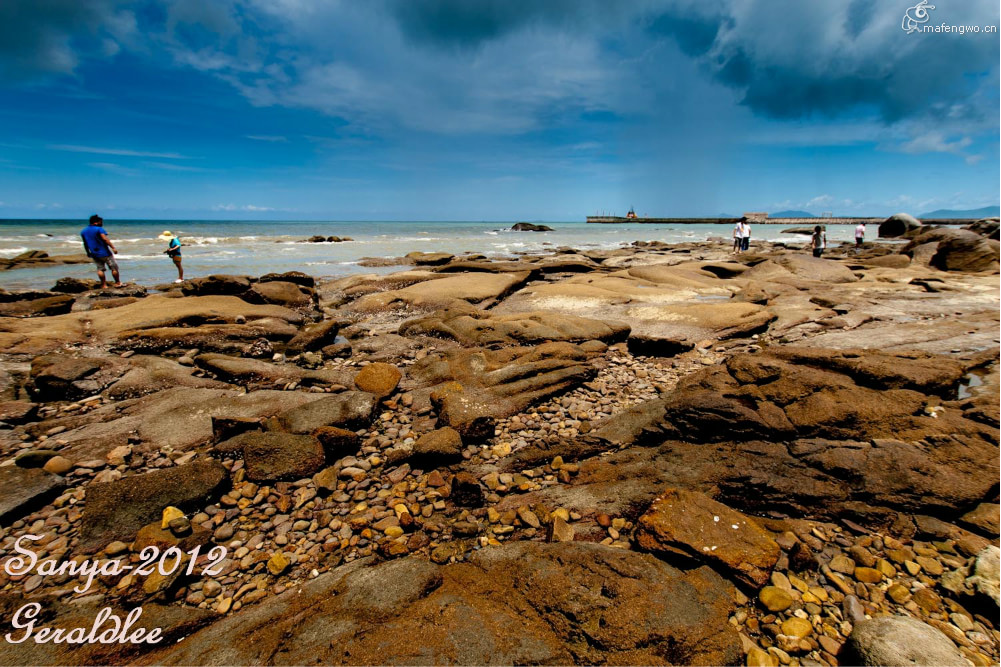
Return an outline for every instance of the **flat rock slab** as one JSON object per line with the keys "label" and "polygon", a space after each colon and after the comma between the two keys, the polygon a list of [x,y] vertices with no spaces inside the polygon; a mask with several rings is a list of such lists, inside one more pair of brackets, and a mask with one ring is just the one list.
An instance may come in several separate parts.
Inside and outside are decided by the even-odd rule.
{"label": "flat rock slab", "polygon": [[160,446],[169,445],[176,450],[189,448],[209,441],[212,437],[212,417],[259,418],[270,417],[306,404],[325,398],[328,394],[271,390],[254,391],[243,394],[232,391],[176,388],[149,396],[126,411],[128,415],[137,415],[143,418],[138,432],[143,442],[152,442]]}
{"label": "flat rock slab", "polygon": [[648,555],[581,543],[518,543],[481,551],[470,562],[441,566],[411,557],[374,566],[365,561],[347,565],[260,605],[238,612],[174,645],[167,646],[146,659],[159,664],[356,664],[736,664],[742,654],[736,632],[726,621],[733,608],[730,585],[706,567],[682,572]]}
{"label": "flat rock slab", "polygon": [[319,400],[282,412],[278,416],[278,420],[285,429],[291,433],[304,434],[311,433],[322,427],[333,426],[354,429],[368,425],[378,405],[378,397],[371,393],[360,391],[347,391],[334,395],[320,396]]}
{"label": "flat rock slab", "polygon": [[458,300],[485,305],[496,301],[526,282],[529,277],[528,271],[518,273],[468,273],[449,275],[443,278],[421,282],[401,289],[364,295],[349,305],[350,310],[357,312],[370,313],[409,308],[439,308]]}
{"label": "flat rock slab", "polygon": [[320,385],[349,385],[352,377],[350,372],[333,369],[325,369],[311,370],[290,364],[278,364],[261,360],[222,354],[209,353],[200,355],[195,358],[196,365],[228,381],[249,385],[272,385],[282,382],[296,382],[307,386]]}
{"label": "flat rock slab", "polygon": [[228,480],[228,472],[219,462],[206,460],[127,477],[112,482],[93,484],[87,487],[86,501],[81,522],[81,538],[83,549],[96,550],[115,540],[129,542],[143,526],[161,517],[162,510],[168,506],[176,506],[183,510],[203,507],[202,503],[218,494]]}
{"label": "flat rock slab", "polygon": [[[38,354],[84,340],[102,342],[146,336],[153,342],[173,339],[183,334],[208,336],[201,328],[228,325],[232,327],[251,326],[256,320],[270,320],[280,322],[286,326],[302,324],[304,317],[295,311],[280,306],[250,304],[238,297],[225,295],[181,297],[169,294],[155,294],[134,303],[116,308],[71,313],[31,320],[9,319],[0,323],[0,347],[11,353]],[[245,318],[247,325],[234,324],[238,318]],[[285,338],[291,338],[296,331],[293,326]],[[221,329],[217,336],[233,332]],[[151,330],[157,330],[159,335],[150,334]]]}
{"label": "flat rock slab", "polygon": [[654,501],[640,520],[636,538],[638,544],[645,550],[674,553],[718,568],[756,590],[767,583],[780,554],[780,549],[768,532],[753,519],[718,502],[701,493],[679,489],[668,489]]}
{"label": "flat rock slab", "polygon": [[[895,363],[881,352],[827,353],[829,368],[820,368],[814,352],[800,356],[787,346],[774,356],[769,353],[740,354],[683,378],[668,396],[637,405],[614,416],[568,451],[526,448],[512,457],[512,465],[532,465],[558,454],[568,458],[642,444],[584,462],[573,484],[547,490],[531,500],[549,505],[623,512],[650,502],[667,486],[696,490],[715,488],[714,497],[738,510],[757,514],[774,511],[817,519],[847,518],[870,525],[891,525],[899,514],[931,513],[954,520],[992,494],[997,482],[997,426],[984,423],[976,400],[947,401],[937,394],[948,388],[956,370],[952,359],[906,353]],[[903,371],[913,365],[910,379]]]}
{"label": "flat rock slab", "polygon": [[129,358],[129,370],[107,388],[104,393],[108,397],[119,400],[149,395],[164,390],[177,387],[217,389],[233,388],[225,382],[194,376],[190,367],[183,366],[170,359],[149,355],[136,355]]}
{"label": "flat rock slab", "polygon": [[555,312],[536,311],[523,313],[501,314],[471,308],[447,310],[429,317],[406,321],[399,329],[401,335],[425,335],[454,340],[467,346],[507,344],[512,345],[532,344],[547,341],[583,342],[589,340],[615,342],[628,336],[629,329],[627,325],[611,321],[604,321]]}
{"label": "flat rock slab", "polygon": [[66,481],[60,476],[50,474],[39,469],[26,469],[15,466],[0,467],[0,487],[3,491],[0,495],[0,526],[7,526],[27,514],[46,505],[63,491]]}

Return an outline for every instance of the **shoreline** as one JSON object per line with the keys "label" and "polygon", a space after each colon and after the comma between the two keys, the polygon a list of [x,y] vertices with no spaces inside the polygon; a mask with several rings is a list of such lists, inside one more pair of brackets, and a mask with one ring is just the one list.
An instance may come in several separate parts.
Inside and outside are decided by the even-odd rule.
{"label": "shoreline", "polygon": [[[588,216],[586,220],[588,224],[716,224],[724,225],[733,224],[743,219],[742,217],[728,218],[658,218],[644,217],[630,218],[619,216]],[[804,225],[808,224],[837,225],[856,225],[863,222],[869,225],[877,226],[888,218],[882,217],[861,217],[834,217],[830,218],[814,217],[771,218],[751,221],[753,225]],[[973,223],[979,220],[972,218],[950,218],[946,219],[923,219],[922,223],[926,225],[961,226]]]}
{"label": "shoreline", "polygon": [[[264,662],[257,648],[331,662],[419,658],[393,638],[422,632],[423,644],[471,663],[500,655],[504,661],[651,662],[654,634],[711,663],[836,664],[850,659],[852,629],[890,613],[940,632],[959,659],[987,665],[999,658],[997,617],[974,578],[997,548],[998,243],[965,230],[924,230],[899,244],[831,247],[823,260],[783,243],[757,242],[748,253],[731,255],[728,242],[646,242],[604,251],[561,248],[491,260],[473,255],[415,252],[397,272],[317,281],[305,273],[203,276],[153,292],[137,285],[93,292],[86,281],[65,282],[66,293],[6,295],[22,317],[0,317],[2,401],[0,558],[10,556],[14,539],[38,528],[40,559],[98,555],[136,562],[144,546],[226,546],[225,567],[215,576],[99,577],[93,584],[103,605],[144,605],[144,621],[183,641],[133,654],[89,646],[90,662],[196,663],[223,650],[232,665]],[[0,597],[70,601],[74,580],[0,574]],[[12,646],[20,663],[67,659],[59,647]],[[450,598],[487,621],[473,630],[437,611]],[[571,638],[614,618],[630,619],[584,647]],[[507,646],[505,627],[546,648],[542,655]],[[331,616],[345,623],[316,641],[313,624]],[[63,603],[45,624],[68,627],[76,620]],[[570,636],[542,608],[567,612]],[[494,646],[490,655],[477,653],[475,636]]]}

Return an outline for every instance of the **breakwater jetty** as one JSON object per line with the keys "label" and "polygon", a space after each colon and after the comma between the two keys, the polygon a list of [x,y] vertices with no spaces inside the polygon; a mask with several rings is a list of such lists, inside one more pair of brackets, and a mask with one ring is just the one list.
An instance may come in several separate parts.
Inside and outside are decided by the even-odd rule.
{"label": "breakwater jetty", "polygon": [[[600,215],[598,216],[587,216],[586,222],[596,224],[624,224],[628,223],[651,224],[734,224],[739,221],[745,219],[754,224],[809,225],[856,225],[862,222],[877,225],[884,221],[886,217],[804,217],[760,218],[755,216],[733,217],[702,217],[696,218],[684,217],[633,217]],[[974,220],[972,217],[967,219],[923,219],[924,224],[951,225],[968,224]]]}

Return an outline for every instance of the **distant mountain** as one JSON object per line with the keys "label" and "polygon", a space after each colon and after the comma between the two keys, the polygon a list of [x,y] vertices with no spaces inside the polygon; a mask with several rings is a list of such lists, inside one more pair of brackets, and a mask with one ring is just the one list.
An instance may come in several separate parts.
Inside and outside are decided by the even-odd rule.
{"label": "distant mountain", "polygon": [[976,219],[1001,216],[1001,206],[987,206],[977,209],[957,210],[945,209],[941,209],[921,214],[916,217],[921,219],[939,219],[962,218],[969,218]]}
{"label": "distant mountain", "polygon": [[785,210],[772,213],[769,213],[769,218],[812,218],[816,216],[808,212],[800,210]]}

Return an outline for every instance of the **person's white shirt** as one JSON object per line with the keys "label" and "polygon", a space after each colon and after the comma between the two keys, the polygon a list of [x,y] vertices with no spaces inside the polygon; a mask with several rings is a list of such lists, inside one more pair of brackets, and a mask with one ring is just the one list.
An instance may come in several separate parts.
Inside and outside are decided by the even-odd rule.
{"label": "person's white shirt", "polygon": [[859,224],[855,229],[855,239],[864,239],[865,233],[865,225]]}
{"label": "person's white shirt", "polygon": [[751,227],[749,223],[743,221],[742,226],[742,238],[749,238],[751,234]]}

